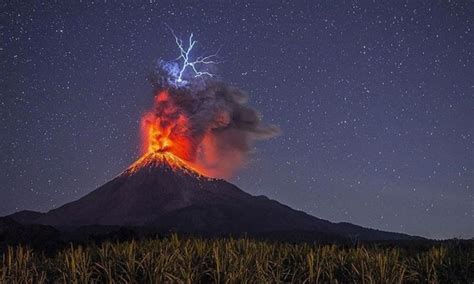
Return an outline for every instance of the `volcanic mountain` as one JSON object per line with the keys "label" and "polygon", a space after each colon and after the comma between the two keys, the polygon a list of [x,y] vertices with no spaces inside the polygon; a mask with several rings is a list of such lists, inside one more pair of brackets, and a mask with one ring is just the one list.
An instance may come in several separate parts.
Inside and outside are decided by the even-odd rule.
{"label": "volcanic mountain", "polygon": [[115,178],[82,198],[45,213],[24,211],[13,214],[11,218],[20,223],[50,225],[56,227],[73,227],[95,225],[145,227],[165,232],[173,231],[191,234],[199,234],[216,236],[231,235],[244,235],[298,234],[303,233],[317,238],[323,235],[344,238],[355,236],[361,240],[398,240],[412,238],[403,234],[384,232],[365,228],[347,223],[332,223],[296,210],[263,196],[253,196],[241,190],[234,185],[223,180],[210,178],[201,175],[181,162],[179,158],[166,153],[148,153]]}

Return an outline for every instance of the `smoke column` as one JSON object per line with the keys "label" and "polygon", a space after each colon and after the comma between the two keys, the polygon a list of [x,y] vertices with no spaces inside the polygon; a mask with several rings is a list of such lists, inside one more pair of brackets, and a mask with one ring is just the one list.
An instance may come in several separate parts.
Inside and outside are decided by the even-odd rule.
{"label": "smoke column", "polygon": [[[263,124],[258,111],[248,105],[248,98],[242,91],[210,76],[196,76],[197,72],[211,75],[207,70],[201,71],[194,66],[176,81],[179,70],[179,64],[175,62],[160,61],[156,70],[150,78],[154,89],[154,108],[143,116],[141,127],[143,141],[142,152],[168,152],[178,157],[206,176],[228,178],[239,168],[245,164],[255,141],[268,139],[279,134],[280,130],[276,126]],[[190,46],[194,45],[190,36]],[[211,56],[201,58],[208,60]],[[188,54],[186,54],[186,62],[188,62]],[[181,51],[185,50],[180,46]]]}

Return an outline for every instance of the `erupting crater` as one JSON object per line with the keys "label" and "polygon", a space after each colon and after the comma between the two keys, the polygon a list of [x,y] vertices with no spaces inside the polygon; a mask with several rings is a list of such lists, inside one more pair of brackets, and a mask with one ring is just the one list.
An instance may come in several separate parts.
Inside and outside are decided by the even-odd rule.
{"label": "erupting crater", "polygon": [[204,172],[195,161],[198,146],[195,140],[191,136],[191,127],[190,122],[185,113],[180,110],[176,107],[167,90],[163,90],[156,95],[154,101],[154,109],[145,113],[142,118],[141,123],[142,149],[141,148],[142,156],[128,168],[127,172],[131,173],[135,172],[141,168],[155,165],[165,165],[174,170],[182,170],[200,176],[205,176]]}
{"label": "erupting crater", "polygon": [[125,172],[125,174],[132,175],[142,169],[167,168],[175,172],[179,171],[200,178],[213,179],[206,176],[201,173],[190,164],[184,161],[178,157],[169,152],[163,151],[157,151],[155,152],[151,152],[144,155],[132,164],[129,167]]}

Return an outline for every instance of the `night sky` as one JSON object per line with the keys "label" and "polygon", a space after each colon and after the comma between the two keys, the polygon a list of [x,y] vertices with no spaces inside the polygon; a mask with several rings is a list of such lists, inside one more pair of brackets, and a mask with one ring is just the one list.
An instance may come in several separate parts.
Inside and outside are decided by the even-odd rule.
{"label": "night sky", "polygon": [[46,211],[83,196],[121,173],[139,154],[139,121],[142,114],[152,106],[152,88],[146,79],[159,59],[175,59],[179,54],[167,24],[183,39],[193,32],[198,42],[196,53],[211,53],[221,47],[219,54],[223,60],[217,71],[221,79],[248,92],[250,104],[261,111],[263,121],[281,126],[282,134],[270,140],[258,142],[248,164],[231,181],[251,194],[264,195],[321,218],[336,222],[346,221],[368,227],[436,238],[474,237],[474,41],[473,28],[474,2],[470,1],[253,1],[234,3],[230,1],[160,1],[156,3],[108,2],[22,3],[11,1],[0,5],[0,216],[24,209]]}

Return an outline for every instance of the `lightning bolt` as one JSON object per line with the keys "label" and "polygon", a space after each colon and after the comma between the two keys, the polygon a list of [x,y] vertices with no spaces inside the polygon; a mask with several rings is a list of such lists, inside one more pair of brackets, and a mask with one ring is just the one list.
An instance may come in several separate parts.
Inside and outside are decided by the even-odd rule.
{"label": "lightning bolt", "polygon": [[218,55],[219,50],[215,53],[211,55],[197,57],[194,61],[190,58],[190,54],[192,50],[195,46],[197,42],[196,40],[193,40],[193,33],[190,34],[188,42],[187,49],[184,45],[183,40],[176,36],[173,30],[170,28],[180,52],[180,56],[174,60],[182,60],[183,62],[178,74],[176,81],[177,85],[182,84],[186,81],[183,80],[184,73],[189,67],[194,73],[194,78],[205,76],[213,77],[215,75],[206,71],[200,71],[198,67],[201,65],[206,65],[217,64],[219,63],[217,53]]}

